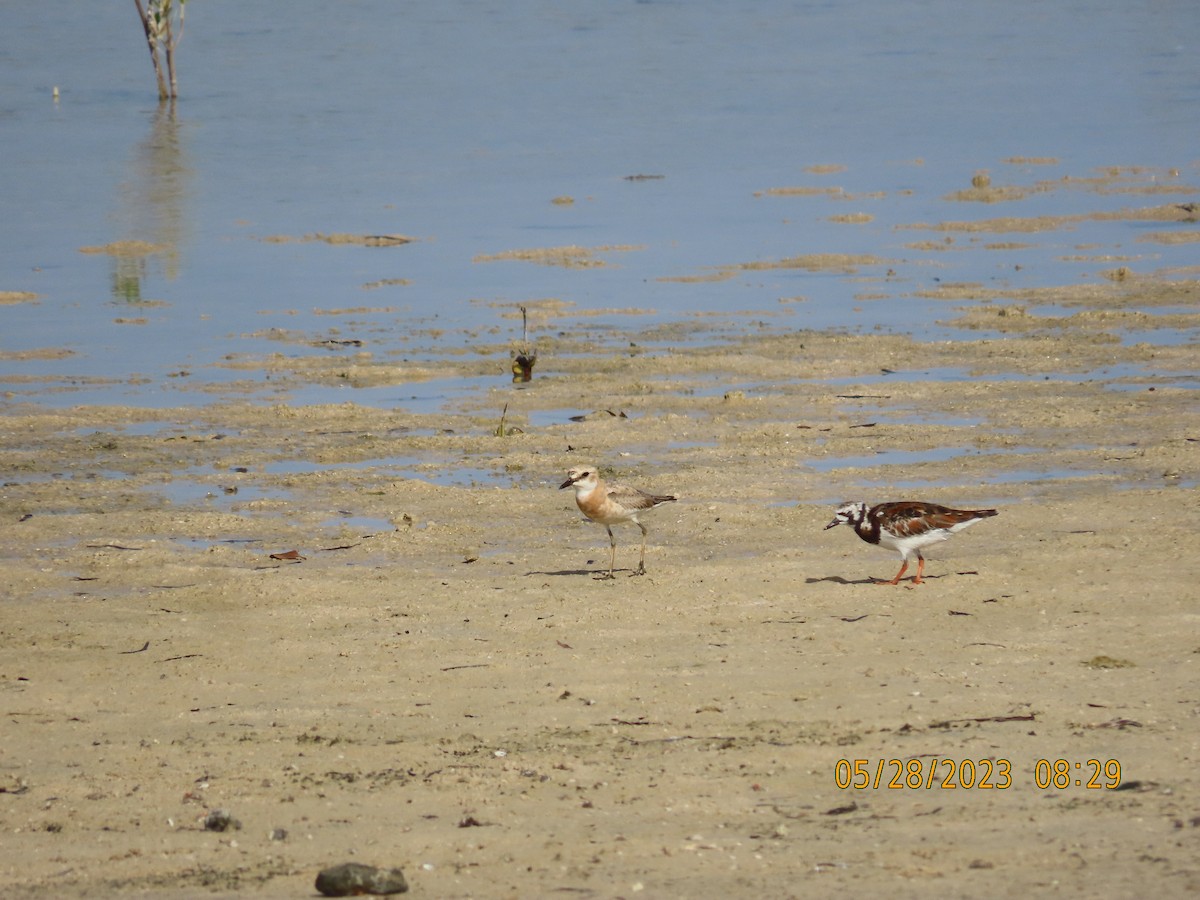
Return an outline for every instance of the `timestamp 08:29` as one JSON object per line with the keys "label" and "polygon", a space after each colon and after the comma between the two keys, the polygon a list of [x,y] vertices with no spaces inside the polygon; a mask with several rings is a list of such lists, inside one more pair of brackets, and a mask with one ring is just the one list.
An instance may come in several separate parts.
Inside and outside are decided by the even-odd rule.
{"label": "timestamp 08:29", "polygon": [[[997,758],[966,759],[932,757],[904,759],[839,759],[834,766],[834,784],[840,789],[925,789],[1006,790],[1014,785],[1012,762],[1007,759]],[[1064,759],[1038,759],[1033,766],[1033,782],[1038,789],[1065,789],[1071,787],[1094,789],[1117,789],[1121,783],[1121,764],[1117,759],[1091,759],[1081,762]]]}

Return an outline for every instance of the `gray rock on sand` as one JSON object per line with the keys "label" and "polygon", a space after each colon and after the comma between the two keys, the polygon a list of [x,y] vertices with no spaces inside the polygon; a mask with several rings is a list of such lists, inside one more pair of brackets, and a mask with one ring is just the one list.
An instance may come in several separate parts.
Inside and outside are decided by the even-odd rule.
{"label": "gray rock on sand", "polygon": [[332,897],[356,896],[366,894],[380,895],[395,894],[407,892],[408,886],[402,871],[398,868],[385,869],[360,863],[345,863],[321,870],[316,879],[316,888],[322,895]]}

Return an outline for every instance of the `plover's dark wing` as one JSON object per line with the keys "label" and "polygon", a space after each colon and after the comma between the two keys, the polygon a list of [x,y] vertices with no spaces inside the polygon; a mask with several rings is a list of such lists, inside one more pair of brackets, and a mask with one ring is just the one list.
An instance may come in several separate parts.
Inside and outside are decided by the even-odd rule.
{"label": "plover's dark wing", "polygon": [[612,501],[629,510],[644,510],[651,509],[666,502],[674,501],[676,497],[665,495],[654,495],[633,487],[616,483],[609,483],[607,496]]}

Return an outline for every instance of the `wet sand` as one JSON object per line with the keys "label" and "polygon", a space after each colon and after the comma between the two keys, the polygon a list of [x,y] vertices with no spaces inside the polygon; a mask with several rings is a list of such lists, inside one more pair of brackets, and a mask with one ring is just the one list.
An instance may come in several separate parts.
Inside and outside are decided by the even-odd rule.
{"label": "wet sand", "polygon": [[[1200,891],[1200,682],[1196,347],[1139,340],[1157,326],[1196,327],[1197,282],[1120,276],[1081,288],[989,294],[967,310],[950,301],[970,286],[948,288],[945,320],[961,327],[964,340],[925,342],[904,336],[782,331],[755,313],[626,332],[599,327],[561,303],[529,304],[538,358],[530,384],[508,384],[511,342],[481,334],[460,354],[409,362],[348,341],[326,355],[227,359],[236,380],[211,385],[198,408],[39,407],[10,397],[5,409],[7,475],[0,502],[5,601],[0,647],[4,734],[0,756],[0,884],[6,897],[161,896],[311,897],[318,870],[347,860],[404,868],[414,895],[431,897],[968,896],[1190,896]],[[842,529],[822,530],[839,500],[914,498],[1001,512],[931,551],[924,585],[877,586],[900,562]],[[638,530],[617,526],[617,579],[595,580],[609,557],[604,528],[581,521],[562,473],[579,463],[680,500],[649,515],[648,575],[633,578]],[[444,377],[495,379],[446,410],[420,414],[360,405],[288,406],[288,389],[314,383],[411,386]],[[228,810],[242,828],[209,832],[202,822],[214,809]],[[253,395],[266,372],[280,393],[269,403]],[[282,335],[281,342],[315,343],[326,335]]]}

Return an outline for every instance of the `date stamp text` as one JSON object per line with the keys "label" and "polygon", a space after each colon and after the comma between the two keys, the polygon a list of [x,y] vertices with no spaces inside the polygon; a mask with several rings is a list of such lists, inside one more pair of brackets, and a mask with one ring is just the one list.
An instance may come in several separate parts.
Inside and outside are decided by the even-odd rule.
{"label": "date stamp text", "polygon": [[[890,789],[895,790],[1006,790],[1014,786],[1014,767],[1010,760],[1002,758],[980,758],[919,757],[906,759],[838,759],[834,767],[835,786],[844,790]],[[1121,763],[1115,759],[1102,760],[1093,758],[1082,761],[1063,759],[1037,759],[1032,768],[1032,782],[1039,790],[1071,788],[1114,790],[1121,785]]]}

